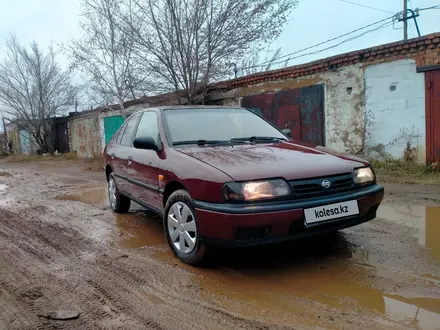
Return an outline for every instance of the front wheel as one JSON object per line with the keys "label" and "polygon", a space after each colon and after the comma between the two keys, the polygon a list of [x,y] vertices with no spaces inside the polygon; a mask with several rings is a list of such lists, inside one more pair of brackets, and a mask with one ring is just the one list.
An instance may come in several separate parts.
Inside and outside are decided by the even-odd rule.
{"label": "front wheel", "polygon": [[194,265],[200,265],[206,260],[207,248],[200,241],[200,236],[198,230],[198,224],[195,210],[193,202],[189,194],[186,190],[178,190],[171,194],[165,206],[164,219],[164,229],[169,245],[176,256],[183,262]]}
{"label": "front wheel", "polygon": [[109,197],[110,205],[113,211],[117,213],[126,213],[130,210],[131,200],[125,196],[121,195],[117,187],[114,177],[113,173],[112,172],[109,176],[108,183],[108,193]]}

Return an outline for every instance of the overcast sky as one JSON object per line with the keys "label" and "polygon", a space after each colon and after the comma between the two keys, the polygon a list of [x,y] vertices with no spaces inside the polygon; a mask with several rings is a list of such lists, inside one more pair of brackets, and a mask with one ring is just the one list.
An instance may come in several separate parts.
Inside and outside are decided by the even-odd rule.
{"label": "overcast sky", "polygon": [[[343,34],[391,16],[403,9],[403,0],[351,0],[349,1],[377,8],[387,12],[365,8],[337,0],[300,0],[298,7],[292,12],[291,19],[280,38],[274,43],[273,48],[281,47],[283,54],[290,53]],[[317,54],[302,57],[291,61],[290,64],[298,64],[350,51],[401,40],[403,39],[403,23],[396,23],[395,27],[389,26],[367,34],[355,40],[350,41],[330,50]],[[440,31],[440,9],[421,11],[418,20],[421,35]],[[440,4],[440,0],[410,0],[408,7],[412,9],[429,7]],[[408,34],[410,38],[418,36],[413,21],[409,21]],[[316,48],[318,49],[328,47],[345,39],[345,37],[337,41]],[[357,33],[359,34],[370,29],[366,29]],[[372,29],[381,25],[381,23],[372,27]],[[313,49],[305,53],[315,50]]]}
{"label": "overcast sky", "polygon": [[[390,16],[403,9],[403,0],[351,0],[351,1],[378,8],[386,12],[361,7],[338,0],[300,0],[298,7],[294,9],[287,26],[279,39],[272,46],[272,50],[281,47],[282,54],[287,54],[342,34]],[[0,0],[0,58],[4,52],[4,39],[11,33],[15,34],[21,43],[27,43],[34,40],[43,46],[52,41],[60,43],[65,42],[79,34],[78,25],[79,0]],[[395,29],[391,26],[381,29],[322,53],[306,56],[290,61],[291,65],[305,62],[349,51],[400,40],[403,36],[402,23],[397,23]],[[434,32],[440,32],[440,10],[422,11],[418,19],[422,35]],[[408,7],[421,8],[440,4],[440,0],[411,0]],[[410,21],[409,34],[410,38],[416,36],[414,24]],[[321,47],[328,47],[336,42],[332,42]]]}

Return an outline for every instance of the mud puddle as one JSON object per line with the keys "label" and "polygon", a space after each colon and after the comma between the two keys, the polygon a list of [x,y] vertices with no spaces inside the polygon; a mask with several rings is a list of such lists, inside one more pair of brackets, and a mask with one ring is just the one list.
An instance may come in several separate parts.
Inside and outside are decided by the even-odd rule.
{"label": "mud puddle", "polygon": [[[132,201],[132,211],[128,214],[115,214],[115,223],[118,230],[117,239],[110,243],[110,245],[125,248],[139,248],[153,246],[160,246],[166,244],[166,240],[161,223],[161,219],[156,215],[150,212],[144,210]],[[57,200],[72,201],[76,201],[92,205],[109,206],[107,187],[90,189],[78,194],[66,195],[56,197]]]}
{"label": "mud puddle", "polygon": [[415,229],[415,236],[419,245],[426,248],[431,258],[440,261],[440,206],[421,205],[401,204],[389,204],[387,205],[381,205],[378,211],[378,217]]}
{"label": "mud puddle", "polygon": [[81,193],[58,196],[54,199],[60,200],[84,202],[83,203],[94,205],[104,205],[109,206],[108,196],[107,192],[107,188],[105,186],[104,188],[100,187],[95,189],[87,190]]}
{"label": "mud puddle", "polygon": [[[338,316],[353,313],[371,313],[371,317],[380,316],[421,330],[438,329],[440,322],[440,285],[438,275],[424,274],[422,269],[420,275],[431,280],[431,288],[424,291],[397,289],[403,284],[387,289],[383,284],[384,276],[395,281],[411,282],[417,280],[410,274],[401,274],[381,268],[377,268],[370,258],[374,260],[379,256],[371,256],[372,251],[362,245],[354,243],[350,235],[343,232],[333,237],[322,237],[303,242],[278,245],[250,249],[218,251],[211,269],[192,268],[182,264],[182,267],[195,274],[194,280],[201,289],[206,298],[213,294],[221,298],[216,301],[221,307],[231,309],[249,317],[263,316],[268,321],[294,322],[291,315],[302,315],[310,325],[318,323],[337,321]],[[385,206],[380,216],[385,218],[389,212],[392,216],[389,220],[404,221],[404,225],[416,227],[419,244],[427,249],[433,258],[438,259],[440,230],[440,208],[433,206],[414,207],[412,215],[408,215],[405,209]],[[156,257],[170,263],[176,264],[176,259],[168,249],[156,252]],[[404,257],[411,251],[401,251]]]}
{"label": "mud puddle", "polygon": [[[213,264],[207,269],[191,267],[178,262],[168,247],[159,218],[148,212],[137,210],[125,215],[114,215],[118,235],[110,244],[129,249],[159,247],[153,255],[158,259],[193,273],[192,286],[200,288],[200,298],[207,301],[214,297],[217,306],[251,318],[261,318],[276,323],[294,324],[300,314],[304,323],[311,326],[332,324],[337,328],[346,316],[358,313],[374,319],[378,316],[419,329],[436,329],[440,323],[440,284],[438,274],[421,269],[415,277],[379,267],[374,261],[387,258],[389,246],[388,242],[377,251],[363,244],[358,235],[353,238],[350,231],[345,231],[333,237],[319,238],[300,243],[277,245],[252,249],[216,251]],[[425,248],[431,262],[436,263],[440,260],[440,207],[434,206],[385,203],[379,208],[377,224],[383,219],[412,229],[414,245]],[[106,189],[96,188],[77,195],[63,196],[57,199],[78,201],[95,205],[106,205],[108,201]],[[432,287],[428,288],[418,283],[419,289],[407,289],[413,285],[404,281],[417,283],[417,276],[427,279]],[[400,247],[398,253],[404,258],[411,257],[413,252]],[[371,231],[366,223],[364,231]],[[399,284],[387,285],[388,281]],[[380,228],[379,234],[387,229]]]}
{"label": "mud puddle", "polygon": [[149,212],[136,212],[138,213],[123,215],[116,215],[116,225],[118,229],[119,236],[115,245],[124,248],[138,248],[156,246],[166,246],[166,239],[161,225],[161,221],[159,217]]}
{"label": "mud puddle", "polygon": [[[343,234],[339,234],[335,239],[315,240],[304,243],[289,244],[264,248],[234,251],[222,251],[215,261],[219,265],[212,269],[187,269],[195,273],[195,280],[206,295],[213,294],[222,298],[216,302],[224,308],[230,308],[231,300],[235,302],[234,310],[249,317],[256,317],[264,315],[264,318],[273,322],[279,321],[292,322],[292,313],[303,316],[311,322],[336,321],[338,315],[345,315],[353,312],[362,313],[371,313],[372,317],[378,314],[394,321],[412,325],[419,329],[435,329],[440,323],[440,299],[423,295],[406,296],[381,290],[377,287],[380,270],[370,265],[358,264],[357,259],[366,252],[360,247],[352,247]],[[158,257],[170,263],[176,261],[170,251],[157,253]]]}

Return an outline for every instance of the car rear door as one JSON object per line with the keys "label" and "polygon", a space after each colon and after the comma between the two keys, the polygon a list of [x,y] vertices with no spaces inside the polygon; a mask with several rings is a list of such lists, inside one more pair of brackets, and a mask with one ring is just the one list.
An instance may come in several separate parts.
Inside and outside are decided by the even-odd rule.
{"label": "car rear door", "polygon": [[123,130],[117,140],[117,148],[114,152],[109,155],[114,158],[113,162],[115,167],[113,168],[116,179],[116,183],[119,190],[127,194],[131,195],[131,191],[129,183],[127,179],[127,167],[130,160],[129,158],[138,121],[140,117],[141,113],[139,113],[132,116],[125,124]]}
{"label": "car rear door", "polygon": [[[163,211],[163,204],[161,196],[159,194],[159,177],[160,171],[159,167],[161,159],[160,157],[161,153],[153,150],[145,150],[132,148],[130,154],[132,158],[132,162],[127,168],[127,173],[131,186],[132,195],[133,197],[159,211]],[[149,137],[153,138],[157,145],[161,145],[161,140],[159,131],[158,116],[155,111],[145,111],[140,119],[136,133],[134,138],[143,137]]]}

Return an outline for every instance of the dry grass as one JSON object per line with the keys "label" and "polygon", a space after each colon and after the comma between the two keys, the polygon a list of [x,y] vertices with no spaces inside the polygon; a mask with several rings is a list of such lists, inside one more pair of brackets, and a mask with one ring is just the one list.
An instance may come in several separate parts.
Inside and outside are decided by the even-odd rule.
{"label": "dry grass", "polygon": [[49,162],[66,161],[79,162],[80,166],[84,164],[84,171],[100,172],[104,171],[103,164],[103,159],[101,155],[97,157],[86,159],[82,159],[78,158],[74,152],[69,153],[61,154],[57,156],[53,155],[12,155],[5,158],[4,157],[4,161],[10,163],[30,163]]}
{"label": "dry grass", "polygon": [[4,172],[0,171],[0,177],[11,177],[11,174],[7,172]]}
{"label": "dry grass", "polygon": [[12,155],[5,158],[2,161],[9,163],[28,163],[51,162],[51,161],[56,162],[68,161],[77,162],[81,165],[85,165],[84,170],[87,171],[100,172],[104,171],[103,166],[103,160],[102,155],[97,156],[93,158],[83,159],[78,158],[74,152],[69,153],[61,154],[57,156],[53,155]]}
{"label": "dry grass", "polygon": [[390,160],[382,162],[372,160],[371,162],[376,172],[379,182],[388,183],[422,184],[436,184],[440,185],[440,171],[439,164],[432,164],[431,166],[398,160]]}

